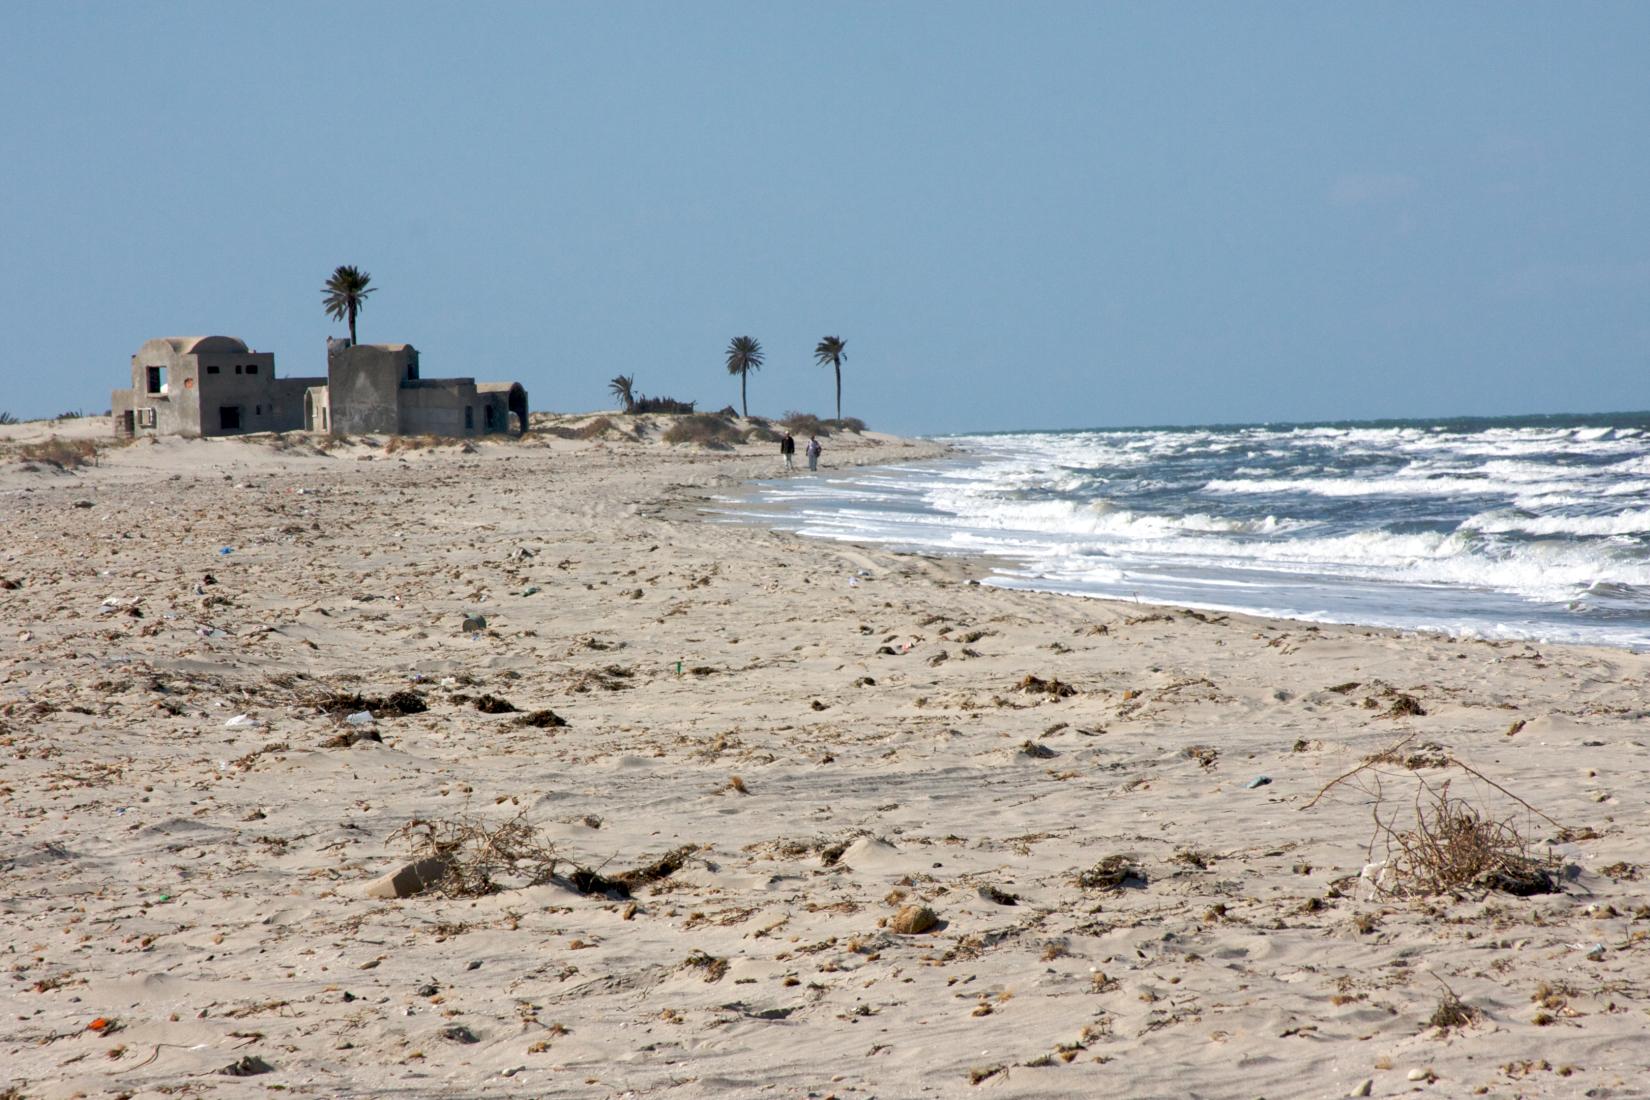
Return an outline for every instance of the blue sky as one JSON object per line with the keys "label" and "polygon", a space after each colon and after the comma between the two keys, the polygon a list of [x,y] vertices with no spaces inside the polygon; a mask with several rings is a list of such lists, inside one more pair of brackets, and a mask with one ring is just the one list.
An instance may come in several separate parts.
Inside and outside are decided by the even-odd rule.
{"label": "blue sky", "polygon": [[328,333],[318,288],[336,264],[363,266],[380,288],[361,319],[361,339],[417,344],[427,374],[523,380],[537,409],[599,409],[614,374],[634,374],[639,389],[719,407],[739,400],[723,354],[733,335],[761,339],[768,365],[749,380],[752,412],[831,411],[831,379],[810,354],[825,333],[847,339],[843,412],[901,432],[1650,409],[1650,4],[512,4],[36,3],[11,8],[0,45],[0,322],[6,333],[0,407],[24,417],[106,408],[136,348],[150,336],[225,332],[275,354],[281,374],[321,373]]}

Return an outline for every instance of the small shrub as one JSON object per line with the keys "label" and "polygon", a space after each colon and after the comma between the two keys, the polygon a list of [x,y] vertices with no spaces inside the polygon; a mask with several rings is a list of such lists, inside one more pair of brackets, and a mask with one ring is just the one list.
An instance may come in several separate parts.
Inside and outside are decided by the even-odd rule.
{"label": "small shrub", "polygon": [[0,425],[14,425],[19,423],[17,416],[6,411],[0,410]]}
{"label": "small shrub", "polygon": [[84,413],[79,410],[71,410],[57,414],[54,420],[59,421],[79,419],[84,418]]}
{"label": "small shrub", "polygon": [[653,397],[639,396],[630,411],[637,414],[650,413],[683,414],[694,414],[696,401],[681,401],[668,397]]}
{"label": "small shrub", "polygon": [[1438,1004],[1427,1022],[1429,1026],[1443,1033],[1468,1027],[1480,1017],[1479,1010],[1463,1002],[1448,985],[1437,979],[1444,987],[1444,992]]}
{"label": "small shrub", "polygon": [[680,419],[664,433],[663,440],[669,444],[692,443],[713,447],[728,447],[742,441],[742,436],[729,422],[714,414],[694,414]]}
{"label": "small shrub", "polygon": [[61,470],[78,468],[96,460],[97,448],[92,440],[69,440],[53,437],[43,442],[27,444],[18,447],[15,453],[16,459],[21,462],[51,466]]}
{"label": "small shrub", "polygon": [[849,431],[858,434],[863,433],[868,427],[862,419],[855,417],[839,418],[823,422],[835,430]]}
{"label": "small shrub", "polygon": [[411,436],[395,435],[386,442],[383,448],[386,454],[404,450],[414,451],[430,449],[456,441],[429,434]]}
{"label": "small shrub", "polygon": [[743,434],[742,441],[746,443],[771,443],[778,442],[781,436],[770,428],[758,425],[747,429]]}
{"label": "small shrub", "polygon": [[796,435],[824,436],[830,434],[828,423],[809,413],[789,411],[781,419],[781,423],[787,430]]}
{"label": "small shrub", "polygon": [[600,416],[595,419],[577,428],[574,433],[577,438],[584,439],[591,439],[603,436],[610,430],[617,429],[614,423],[608,416]]}

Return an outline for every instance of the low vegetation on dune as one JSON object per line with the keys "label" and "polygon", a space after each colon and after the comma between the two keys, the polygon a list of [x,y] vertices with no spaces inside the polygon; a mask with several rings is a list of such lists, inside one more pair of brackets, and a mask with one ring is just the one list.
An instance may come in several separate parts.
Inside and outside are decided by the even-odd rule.
{"label": "low vegetation on dune", "polygon": [[864,421],[858,418],[821,419],[813,414],[789,410],[780,420],[781,425],[794,435],[806,435],[827,436],[838,431],[863,432],[866,428]]}
{"label": "low vegetation on dune", "polygon": [[46,466],[61,470],[69,470],[96,463],[98,452],[98,445],[90,439],[65,439],[55,436],[43,441],[18,445],[9,452],[10,460],[32,467]]}
{"label": "low vegetation on dune", "polygon": [[696,401],[681,401],[667,396],[650,397],[640,394],[635,400],[632,407],[629,411],[635,413],[694,414],[696,405]]}
{"label": "low vegetation on dune", "polygon": [[704,446],[725,448],[743,442],[746,436],[728,419],[718,414],[701,413],[682,417],[667,429],[663,436],[664,441],[671,444],[692,443]]}

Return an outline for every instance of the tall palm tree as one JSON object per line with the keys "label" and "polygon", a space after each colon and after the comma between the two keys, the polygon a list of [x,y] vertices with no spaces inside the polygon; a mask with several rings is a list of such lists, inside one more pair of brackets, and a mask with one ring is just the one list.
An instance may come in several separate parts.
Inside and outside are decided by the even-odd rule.
{"label": "tall palm tree", "polygon": [[612,379],[609,385],[609,392],[620,402],[624,412],[629,413],[633,411],[635,404],[635,398],[633,392],[634,377],[621,374]]}
{"label": "tall palm tree", "polygon": [[815,350],[815,357],[818,364],[823,366],[828,363],[833,366],[835,372],[836,392],[836,419],[840,421],[842,417],[841,404],[841,384],[840,367],[845,357],[845,341],[837,336],[826,336],[820,340]]}
{"label": "tall palm tree", "polygon": [[727,353],[727,369],[730,374],[738,374],[741,378],[741,399],[742,415],[748,418],[748,405],[746,401],[746,380],[749,372],[759,370],[763,364],[763,353],[759,342],[751,336],[738,336],[731,341]]}
{"label": "tall palm tree", "polygon": [[364,307],[366,298],[375,288],[370,287],[370,275],[351,265],[338,266],[323,287],[323,305],[327,314],[337,320],[347,319],[351,346],[356,344],[356,318]]}

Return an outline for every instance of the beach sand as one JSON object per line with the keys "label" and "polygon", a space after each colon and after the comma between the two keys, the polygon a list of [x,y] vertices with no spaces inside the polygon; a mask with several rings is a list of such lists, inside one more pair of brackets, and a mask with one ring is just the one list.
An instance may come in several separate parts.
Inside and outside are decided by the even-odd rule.
{"label": "beach sand", "polygon": [[[721,452],[623,438],[563,439],[539,433],[523,440],[394,450],[355,442],[322,452],[300,438],[132,443],[77,469],[0,461],[1,873],[0,1081],[28,1097],[192,1095],[654,1097],[1031,1097],[1650,1096],[1650,851],[1646,850],[1650,657],[1630,652],[1424,637],[997,590],[982,563],[793,537],[701,517],[706,496],[779,471],[773,444]],[[1556,890],[1524,896],[1476,885],[1427,893],[1386,841],[1413,828],[1418,792],[1446,790],[1528,842]],[[412,823],[525,826],[550,859],[499,873],[485,896],[372,896],[369,886],[418,855]],[[931,457],[935,445],[871,436],[826,439],[826,466]],[[7,440],[108,430],[96,420],[5,428]],[[384,699],[416,691],[427,711],[386,717]],[[1324,788],[1400,741],[1391,758]]]}

